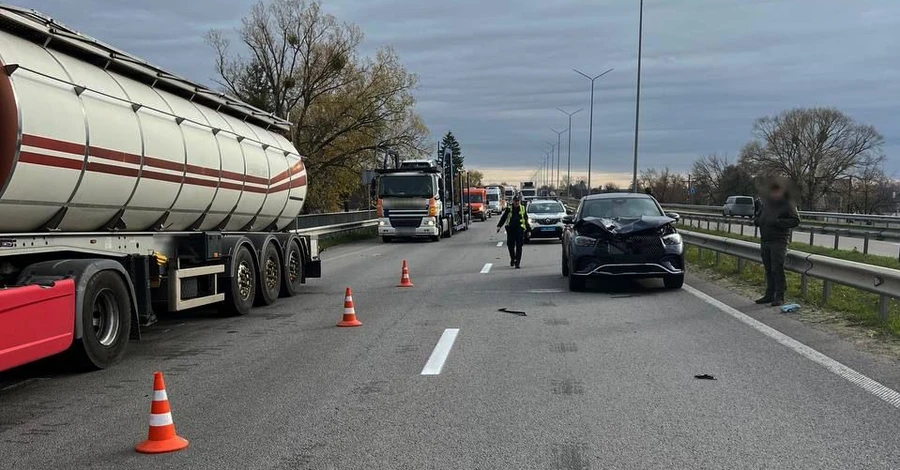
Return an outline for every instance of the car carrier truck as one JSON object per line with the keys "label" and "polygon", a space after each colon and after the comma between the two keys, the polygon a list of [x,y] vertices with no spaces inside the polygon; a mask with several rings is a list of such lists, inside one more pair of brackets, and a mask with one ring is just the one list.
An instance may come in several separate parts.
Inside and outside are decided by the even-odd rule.
{"label": "car carrier truck", "polygon": [[303,205],[308,179],[301,156],[286,138],[289,122],[167,72],[32,11],[2,5],[0,9],[0,371],[68,350],[76,362],[88,368],[104,368],[121,358],[130,338],[140,338],[140,327],[155,322],[155,310],[179,311],[206,305],[231,314],[247,314],[254,304],[271,304],[279,297],[294,296],[306,278],[321,276],[316,239],[288,232]]}

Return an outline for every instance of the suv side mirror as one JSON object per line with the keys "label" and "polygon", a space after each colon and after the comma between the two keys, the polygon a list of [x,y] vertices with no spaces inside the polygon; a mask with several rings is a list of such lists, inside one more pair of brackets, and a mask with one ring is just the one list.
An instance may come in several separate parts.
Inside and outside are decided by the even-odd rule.
{"label": "suv side mirror", "polygon": [[667,216],[677,221],[681,218],[679,214],[674,212],[667,212],[666,215]]}
{"label": "suv side mirror", "polygon": [[564,224],[572,224],[574,221],[574,219],[572,215],[566,215],[562,220]]}

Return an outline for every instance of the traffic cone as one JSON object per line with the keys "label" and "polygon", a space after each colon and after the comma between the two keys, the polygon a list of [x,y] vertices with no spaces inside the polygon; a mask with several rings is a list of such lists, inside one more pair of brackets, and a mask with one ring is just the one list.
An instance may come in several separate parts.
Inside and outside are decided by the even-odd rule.
{"label": "traffic cone", "polygon": [[148,439],[136,445],[135,449],[141,453],[163,453],[185,449],[189,444],[187,440],[177,435],[171,414],[162,373],[155,371],[154,378],[153,396],[151,405]]}
{"label": "traffic cone", "polygon": [[343,320],[336,325],[339,327],[353,327],[360,326],[363,324],[357,319],[353,302],[351,290],[349,287],[346,287],[345,294]]}
{"label": "traffic cone", "polygon": [[410,279],[407,261],[403,259],[402,268],[402,274],[400,282],[397,287],[413,287],[414,285]]}

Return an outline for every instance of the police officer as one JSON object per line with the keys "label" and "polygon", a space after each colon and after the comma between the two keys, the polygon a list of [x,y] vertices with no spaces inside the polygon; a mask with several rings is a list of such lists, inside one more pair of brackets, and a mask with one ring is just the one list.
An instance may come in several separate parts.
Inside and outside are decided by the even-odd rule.
{"label": "police officer", "polygon": [[505,224],[507,236],[507,246],[510,257],[510,265],[520,269],[520,265],[522,254],[522,250],[526,235],[531,229],[526,212],[525,206],[521,204],[519,196],[515,196],[511,205],[504,210],[497,226],[497,233]]}

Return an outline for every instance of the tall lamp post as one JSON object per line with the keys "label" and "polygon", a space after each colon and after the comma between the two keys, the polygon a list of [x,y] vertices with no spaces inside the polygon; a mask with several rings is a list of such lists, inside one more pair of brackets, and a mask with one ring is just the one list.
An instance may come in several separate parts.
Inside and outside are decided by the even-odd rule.
{"label": "tall lamp post", "polygon": [[553,176],[553,170],[552,172],[553,164],[553,155],[554,149],[556,145],[549,141],[545,141],[550,147],[548,157],[549,161],[548,162],[547,184],[548,188],[548,193],[552,186]]}
{"label": "tall lamp post", "polygon": [[565,129],[561,131],[558,131],[551,127],[550,130],[557,134],[556,155],[556,176],[555,180],[557,191],[559,191],[560,181],[560,160],[561,138],[561,134],[566,132],[570,129]]}
{"label": "tall lamp post", "polygon": [[592,146],[593,115],[594,95],[594,82],[599,78],[612,71],[614,69],[610,68],[610,69],[596,76],[592,77],[576,69],[572,70],[591,81],[590,113],[589,134],[588,174],[587,177],[588,188],[588,192],[590,195],[591,183]]}
{"label": "tall lamp post", "polygon": [[639,37],[637,62],[636,105],[635,118],[634,139],[633,152],[634,150],[633,161],[633,180],[632,184],[633,192],[638,192],[637,182],[638,148],[639,112],[641,84],[642,29],[643,7],[643,0],[640,0],[639,15]]}
{"label": "tall lamp post", "polygon": [[566,196],[569,197],[569,188],[572,183],[571,176],[571,154],[572,122],[572,116],[583,110],[582,108],[570,113],[560,108],[556,108],[568,117],[568,133],[567,156],[567,177]]}

